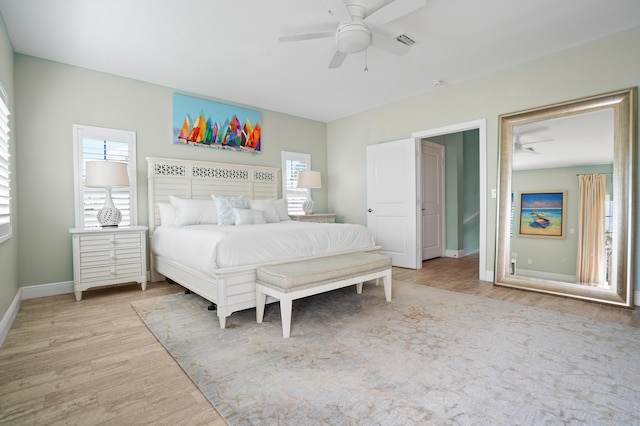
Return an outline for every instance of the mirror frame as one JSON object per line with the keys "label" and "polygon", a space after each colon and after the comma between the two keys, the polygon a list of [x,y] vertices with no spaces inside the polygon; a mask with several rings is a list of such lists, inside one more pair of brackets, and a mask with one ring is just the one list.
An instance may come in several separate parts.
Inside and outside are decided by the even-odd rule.
{"label": "mirror frame", "polygon": [[[499,116],[500,133],[498,182],[499,186],[496,237],[496,257],[494,281],[496,285],[542,292],[629,307],[633,307],[635,255],[635,225],[637,117],[636,109],[637,101],[637,87],[627,89],[507,114]],[[601,110],[611,108],[614,112],[613,210],[615,214],[613,225],[614,244],[612,257],[613,277],[612,287],[615,291],[610,291],[595,287],[542,279],[510,275],[511,192],[512,161],[513,155],[513,128],[518,125]]]}

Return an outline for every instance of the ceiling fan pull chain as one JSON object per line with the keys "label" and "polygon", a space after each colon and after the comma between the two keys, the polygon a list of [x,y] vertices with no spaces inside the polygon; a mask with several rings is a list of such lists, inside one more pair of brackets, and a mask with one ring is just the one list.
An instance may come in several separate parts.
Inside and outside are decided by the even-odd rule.
{"label": "ceiling fan pull chain", "polygon": [[367,50],[369,49],[365,49],[365,66],[364,71],[367,72],[368,72],[368,59]]}

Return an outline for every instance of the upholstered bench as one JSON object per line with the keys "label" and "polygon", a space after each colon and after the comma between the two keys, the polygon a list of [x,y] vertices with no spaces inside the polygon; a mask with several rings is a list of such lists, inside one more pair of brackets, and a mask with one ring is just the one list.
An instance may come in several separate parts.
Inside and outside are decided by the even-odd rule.
{"label": "upholstered bench", "polygon": [[262,323],[267,295],[279,299],[280,303],[282,327],[284,338],[288,338],[290,334],[292,307],[293,300],[356,284],[357,293],[361,295],[363,282],[369,280],[383,278],[386,301],[391,301],[392,282],[391,265],[391,257],[375,252],[356,252],[258,267],[256,273],[256,318],[258,323]]}

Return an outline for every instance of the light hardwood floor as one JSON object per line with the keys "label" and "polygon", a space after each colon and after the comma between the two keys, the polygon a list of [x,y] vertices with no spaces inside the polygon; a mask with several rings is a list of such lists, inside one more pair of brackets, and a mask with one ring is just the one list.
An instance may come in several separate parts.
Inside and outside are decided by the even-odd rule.
{"label": "light hardwood floor", "polygon": [[[136,284],[89,290],[84,293],[82,301],[76,302],[72,294],[23,301],[15,321],[0,351],[0,424],[23,425],[63,424],[68,425],[225,425],[224,421],[172,358],[147,329],[129,304],[133,301],[183,291],[181,286],[162,283],[149,283],[147,291],[141,292]],[[393,268],[394,279],[485,297],[581,315],[640,327],[640,310],[632,310],[519,290],[498,287],[477,280],[478,266],[477,255],[460,259],[443,258],[426,261],[420,271]]]}

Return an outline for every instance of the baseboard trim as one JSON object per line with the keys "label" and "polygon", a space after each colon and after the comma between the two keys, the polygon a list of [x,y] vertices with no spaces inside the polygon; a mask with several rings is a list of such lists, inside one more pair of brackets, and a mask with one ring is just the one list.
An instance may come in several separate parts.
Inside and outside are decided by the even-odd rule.
{"label": "baseboard trim", "polygon": [[460,258],[464,257],[464,250],[445,250],[445,257],[456,258]]}
{"label": "baseboard trim", "polygon": [[517,275],[521,275],[527,277],[537,278],[541,279],[571,283],[575,283],[575,276],[571,275],[544,272],[533,270],[529,270],[522,268],[517,268]]}
{"label": "baseboard trim", "polygon": [[22,298],[22,292],[19,288],[13,300],[4,316],[0,320],[0,347],[2,346],[15,319],[19,310],[20,305]]}
{"label": "baseboard trim", "polygon": [[44,284],[22,287],[22,300],[65,294],[74,293],[73,280],[64,282]]}
{"label": "baseboard trim", "polygon": [[[484,281],[493,282],[494,282],[494,271],[492,270],[486,270],[485,272]],[[482,276],[481,279],[482,281]]]}

